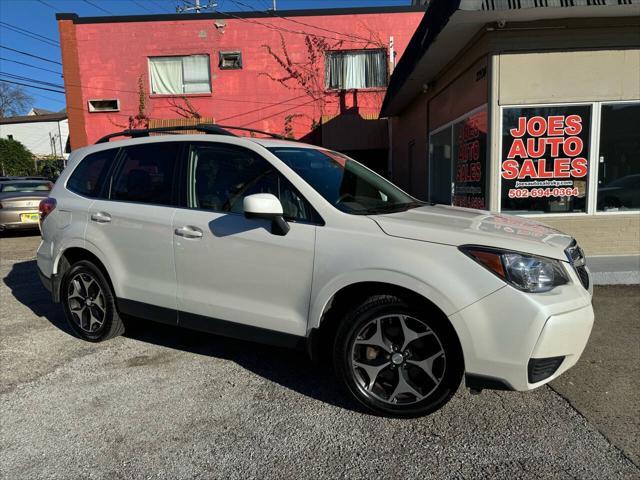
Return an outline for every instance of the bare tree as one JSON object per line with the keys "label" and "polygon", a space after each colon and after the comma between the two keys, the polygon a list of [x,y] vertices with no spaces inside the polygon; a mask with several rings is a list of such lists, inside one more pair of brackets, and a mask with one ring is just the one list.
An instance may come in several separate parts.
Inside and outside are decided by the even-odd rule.
{"label": "bare tree", "polygon": [[8,83],[0,81],[0,118],[25,114],[29,107],[32,105],[33,99],[26,91],[23,87],[16,85],[12,85]]}

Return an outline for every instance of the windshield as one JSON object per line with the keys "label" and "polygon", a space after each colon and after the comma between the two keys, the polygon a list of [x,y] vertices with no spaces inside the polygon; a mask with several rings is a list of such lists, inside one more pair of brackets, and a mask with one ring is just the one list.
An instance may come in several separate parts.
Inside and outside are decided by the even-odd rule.
{"label": "windshield", "polygon": [[388,213],[402,211],[419,206],[423,204],[405,193],[383,178],[357,162],[344,155],[333,151],[310,148],[282,147],[273,147],[268,149],[292,169],[329,202],[341,211],[352,214],[365,214]]}
{"label": "windshield", "polygon": [[41,182],[9,182],[0,184],[0,192],[27,192],[46,191],[50,191],[52,187],[52,183],[47,181]]}

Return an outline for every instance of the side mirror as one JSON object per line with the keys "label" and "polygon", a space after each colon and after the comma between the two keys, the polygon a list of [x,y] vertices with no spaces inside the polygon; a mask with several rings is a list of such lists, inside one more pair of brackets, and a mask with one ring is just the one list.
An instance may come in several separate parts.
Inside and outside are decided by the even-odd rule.
{"label": "side mirror", "polygon": [[283,236],[289,232],[290,227],[283,216],[283,208],[278,198],[272,194],[264,193],[246,196],[243,200],[243,207],[245,218],[258,218],[272,220],[272,234]]}

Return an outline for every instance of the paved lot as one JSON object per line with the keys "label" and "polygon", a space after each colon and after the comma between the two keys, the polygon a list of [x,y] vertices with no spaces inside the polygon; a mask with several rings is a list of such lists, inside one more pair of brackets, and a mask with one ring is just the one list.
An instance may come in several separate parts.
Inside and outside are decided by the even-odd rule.
{"label": "paved lot", "polygon": [[527,393],[488,392],[472,397],[463,388],[448,406],[430,417],[410,421],[382,419],[360,412],[335,389],[330,374],[315,368],[300,354],[147,323],[126,336],[101,344],[87,344],[69,335],[59,308],[51,303],[38,280],[33,259],[38,237],[0,238],[0,422],[0,477],[9,479],[30,478],[389,478],[640,478],[638,409],[639,347],[639,287],[607,287],[596,290],[597,327],[582,361],[552,386]]}

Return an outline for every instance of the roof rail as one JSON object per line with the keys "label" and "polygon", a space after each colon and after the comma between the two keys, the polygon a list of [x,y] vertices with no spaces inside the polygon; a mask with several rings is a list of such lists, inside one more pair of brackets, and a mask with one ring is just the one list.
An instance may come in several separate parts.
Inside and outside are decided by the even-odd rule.
{"label": "roof rail", "polygon": [[170,134],[174,132],[185,131],[197,131],[208,134],[212,134],[232,136],[237,136],[228,130],[236,130],[256,133],[280,139],[286,139],[281,135],[263,131],[244,127],[228,126],[212,124],[198,124],[194,125],[187,125],[160,127],[141,129],[129,129],[109,134],[102,137],[95,144],[108,143],[110,139],[117,137],[128,137],[135,138],[146,137],[153,133],[166,133]]}

